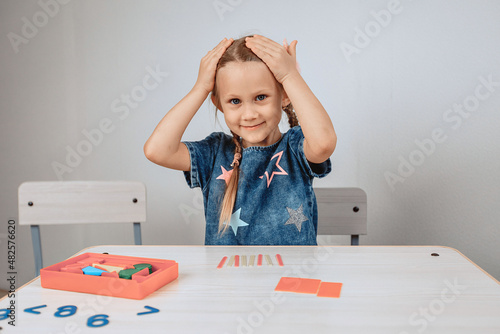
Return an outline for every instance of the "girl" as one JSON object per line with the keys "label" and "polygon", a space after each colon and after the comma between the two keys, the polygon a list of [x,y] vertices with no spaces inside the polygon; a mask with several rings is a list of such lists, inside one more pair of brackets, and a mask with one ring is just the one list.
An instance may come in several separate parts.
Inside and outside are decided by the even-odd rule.
{"label": "girl", "polygon": [[[282,46],[264,36],[254,35],[234,40],[225,38],[201,60],[197,81],[191,91],[165,115],[146,143],[144,149],[146,157],[153,162],[165,167],[183,171],[190,188],[201,187],[203,193],[206,223],[205,245],[316,245],[317,217],[317,207],[312,185],[313,177],[325,177],[331,170],[330,157],[336,147],[336,136],[331,120],[321,104],[309,88],[297,70],[296,61],[296,41]],[[181,142],[182,135],[193,117],[210,93],[213,104],[222,112],[232,136],[221,132],[213,133],[203,140],[196,142]],[[278,127],[283,111],[287,114],[291,129],[283,135]]]}

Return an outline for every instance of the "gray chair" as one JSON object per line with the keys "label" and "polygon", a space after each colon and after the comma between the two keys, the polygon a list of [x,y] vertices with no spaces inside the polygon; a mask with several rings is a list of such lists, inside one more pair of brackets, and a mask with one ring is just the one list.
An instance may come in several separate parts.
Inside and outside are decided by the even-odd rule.
{"label": "gray chair", "polygon": [[56,181],[54,182],[26,182],[19,185],[18,194],[19,225],[31,225],[31,229],[36,275],[38,276],[43,265],[40,231],[40,225],[84,224],[91,223],[133,223],[134,235],[134,241],[136,245],[142,245],[140,224],[146,222],[146,191],[144,183],[132,181]]}
{"label": "gray chair", "polygon": [[365,191],[359,188],[315,188],[314,191],[316,196],[318,207],[318,235],[351,235],[351,245],[359,245],[359,235],[367,235],[367,197]]}

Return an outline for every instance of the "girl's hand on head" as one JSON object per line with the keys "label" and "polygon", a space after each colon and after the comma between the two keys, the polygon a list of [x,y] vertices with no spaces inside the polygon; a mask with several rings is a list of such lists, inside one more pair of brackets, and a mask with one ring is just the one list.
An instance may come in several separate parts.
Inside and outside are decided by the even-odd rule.
{"label": "girl's hand on head", "polygon": [[287,46],[279,44],[263,36],[255,35],[252,37],[246,37],[246,46],[252,50],[268,67],[274,75],[277,81],[282,84],[288,77],[299,74],[296,63],[296,49],[297,41],[295,40]]}
{"label": "girl's hand on head", "polygon": [[233,39],[224,38],[215,48],[210,51],[201,59],[199,71],[197,80],[195,86],[205,91],[207,95],[213,90],[215,82],[215,75],[218,62],[221,57],[227,49],[232,43]]}

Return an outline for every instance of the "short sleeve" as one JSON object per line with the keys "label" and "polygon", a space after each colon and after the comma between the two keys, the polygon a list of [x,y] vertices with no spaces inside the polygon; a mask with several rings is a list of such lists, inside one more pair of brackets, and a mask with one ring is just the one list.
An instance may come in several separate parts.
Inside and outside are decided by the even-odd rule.
{"label": "short sleeve", "polygon": [[182,142],[187,146],[190,157],[190,171],[184,172],[184,175],[189,186],[191,188],[201,187],[203,189],[208,183],[212,174],[213,168],[217,153],[226,135],[221,132],[215,132],[200,141],[188,142]]}
{"label": "short sleeve", "polygon": [[331,162],[330,158],[323,162],[319,164],[312,163],[308,161],[305,155],[304,150],[304,136],[300,126],[296,126],[288,131],[288,144],[291,150],[298,160],[300,165],[306,173],[312,177],[322,178],[326,176],[331,172],[332,168]]}

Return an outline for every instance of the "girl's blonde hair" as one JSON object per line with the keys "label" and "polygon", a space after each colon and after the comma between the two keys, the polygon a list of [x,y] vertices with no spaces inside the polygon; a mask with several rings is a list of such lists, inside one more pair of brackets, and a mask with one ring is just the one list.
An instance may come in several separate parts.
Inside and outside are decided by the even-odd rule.
{"label": "girl's blonde hair", "polygon": [[[240,166],[242,155],[242,151],[241,138],[231,130],[235,146],[234,157],[232,165],[233,169],[230,179],[227,184],[220,210],[220,214],[218,230],[221,234],[226,232],[229,227],[236,199],[240,174]],[[255,55],[245,44],[245,38],[250,36],[246,36],[234,41],[221,57],[218,63],[216,71],[231,62],[246,62],[250,61],[263,62],[260,58]],[[291,103],[282,109],[287,115],[290,128],[299,125],[298,120],[294,111]],[[215,83],[212,93],[212,99],[216,105],[217,109],[221,110],[220,100],[217,89],[217,84]],[[284,88],[276,81],[282,90]]]}

